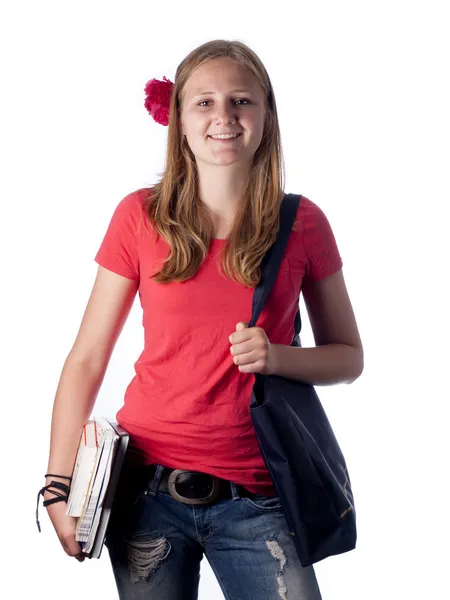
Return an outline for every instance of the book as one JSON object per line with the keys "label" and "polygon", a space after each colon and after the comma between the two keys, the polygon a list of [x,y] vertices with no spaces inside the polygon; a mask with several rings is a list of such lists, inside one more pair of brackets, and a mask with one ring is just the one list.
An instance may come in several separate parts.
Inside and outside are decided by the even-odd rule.
{"label": "book", "polygon": [[[93,531],[97,516],[100,510],[108,482],[112,461],[112,455],[115,438],[115,433],[113,428],[105,418],[96,419],[94,424],[97,429],[99,442],[95,461],[81,513],[78,518],[76,532],[76,537],[77,541],[86,543],[85,551],[89,552],[92,539],[95,531]],[[75,516],[72,512],[68,513]]]}
{"label": "book", "polygon": [[95,420],[90,420],[84,427],[80,441],[74,469],[72,476],[72,484],[67,506],[67,514],[77,517],[81,516],[93,471],[96,463],[99,446],[97,427]]}
{"label": "book", "polygon": [[76,538],[80,545],[84,554],[89,558],[99,558],[102,550],[115,493],[121,470],[128,445],[129,435],[116,421],[111,421],[102,417],[95,417],[86,423],[81,436],[72,478],[72,483],[68,500],[66,514],[77,517]]}

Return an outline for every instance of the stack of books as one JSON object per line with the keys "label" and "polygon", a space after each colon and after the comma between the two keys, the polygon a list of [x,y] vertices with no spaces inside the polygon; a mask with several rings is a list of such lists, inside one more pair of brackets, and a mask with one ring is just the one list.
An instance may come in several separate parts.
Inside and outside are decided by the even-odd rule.
{"label": "stack of books", "polygon": [[102,550],[116,488],[129,440],[129,434],[115,422],[102,417],[95,417],[86,423],[83,429],[73,472],[70,492],[67,504],[66,514],[77,518],[76,539],[80,544],[83,552],[88,558],[99,558]]}

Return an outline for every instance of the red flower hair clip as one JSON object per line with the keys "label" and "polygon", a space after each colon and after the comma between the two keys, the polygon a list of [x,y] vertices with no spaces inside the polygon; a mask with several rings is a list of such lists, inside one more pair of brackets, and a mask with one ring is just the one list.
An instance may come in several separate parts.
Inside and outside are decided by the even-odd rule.
{"label": "red flower hair clip", "polygon": [[155,79],[148,81],[145,87],[146,98],[144,104],[149,113],[157,123],[167,126],[169,122],[169,112],[171,93],[174,84],[164,76],[163,81]]}

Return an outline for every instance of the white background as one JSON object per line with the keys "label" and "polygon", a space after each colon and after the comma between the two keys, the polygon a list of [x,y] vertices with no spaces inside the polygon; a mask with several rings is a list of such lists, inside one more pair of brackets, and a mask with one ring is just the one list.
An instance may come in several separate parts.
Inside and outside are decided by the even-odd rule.
{"label": "white background", "polygon": [[[444,13],[444,2],[352,1],[277,2],[266,6],[257,1],[192,3],[27,1],[3,2],[0,15],[1,256],[2,450],[2,584],[9,598],[116,598],[116,590],[106,551],[100,560],[80,563],[66,556],[41,505],[42,534],[38,534],[34,518],[35,502],[47,465],[50,419],[54,395],[63,363],[75,338],[97,268],[93,260],[116,204],[129,192],[154,182],[162,170],[167,129],[156,124],[144,110],[144,85],[150,78],[174,77],[177,65],[191,49],[212,38],[240,39],[260,55],[272,79],[279,110],[287,174],[287,191],[305,194],[326,212],[335,233],[344,262],[344,272],[365,347],[365,374],[354,384],[318,389],[347,460],[355,496],[359,531],[357,550],[315,565],[324,600],[448,599],[448,494],[443,493],[448,476],[445,414],[448,402],[448,259],[446,210],[449,199],[449,22]],[[141,309],[136,303],[114,353],[94,413],[115,416],[142,346]],[[223,597],[205,560],[200,598],[210,600]],[[305,323],[303,345],[312,341]]]}

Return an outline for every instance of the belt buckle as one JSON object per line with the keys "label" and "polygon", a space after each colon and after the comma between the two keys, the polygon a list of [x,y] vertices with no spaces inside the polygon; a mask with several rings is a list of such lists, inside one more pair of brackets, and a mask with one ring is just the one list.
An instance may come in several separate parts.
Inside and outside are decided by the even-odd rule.
{"label": "belt buckle", "polygon": [[219,496],[220,491],[219,480],[216,478],[210,475],[212,482],[212,491],[207,497],[198,499],[192,499],[179,495],[176,489],[176,482],[178,475],[186,473],[194,473],[194,471],[176,469],[169,474],[168,481],[168,490],[171,496],[176,500],[184,504],[191,505],[205,505],[214,502]]}

